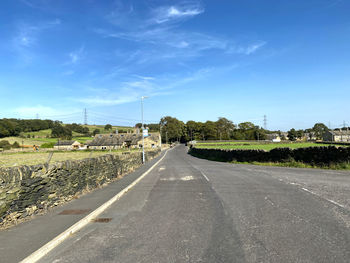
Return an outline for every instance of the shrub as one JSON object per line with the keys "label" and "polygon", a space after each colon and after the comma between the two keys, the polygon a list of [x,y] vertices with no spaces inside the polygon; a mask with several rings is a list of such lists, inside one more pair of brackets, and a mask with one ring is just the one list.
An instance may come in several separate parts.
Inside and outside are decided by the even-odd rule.
{"label": "shrub", "polygon": [[5,149],[3,150],[7,150],[11,149],[11,145],[7,140],[3,140],[1,141],[0,142],[0,148]]}
{"label": "shrub", "polygon": [[20,146],[18,142],[16,141],[12,144],[12,148],[20,148]]}
{"label": "shrub", "polygon": [[48,142],[50,143],[45,143],[40,146],[40,148],[53,148],[56,143],[54,142]]}

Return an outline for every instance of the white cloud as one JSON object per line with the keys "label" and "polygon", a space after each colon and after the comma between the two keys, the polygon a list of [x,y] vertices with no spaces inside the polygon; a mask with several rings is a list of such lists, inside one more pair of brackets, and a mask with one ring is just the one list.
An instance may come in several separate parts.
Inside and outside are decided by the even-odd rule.
{"label": "white cloud", "polygon": [[154,17],[150,20],[153,22],[160,24],[176,20],[188,18],[198,15],[204,12],[204,8],[203,8],[197,3],[196,5],[192,5],[174,6],[160,7],[154,10],[153,9]]}
{"label": "white cloud", "polygon": [[75,64],[79,62],[83,57],[84,53],[84,47],[83,45],[80,49],[70,52],[69,55],[70,60],[69,60],[68,64]]}
{"label": "white cloud", "polygon": [[61,20],[55,19],[56,20],[44,21],[34,24],[18,23],[16,32],[12,40],[13,47],[23,61],[27,63],[31,61],[35,56],[33,52],[32,53],[32,48],[40,43],[40,36],[42,32],[56,27],[61,24]]}
{"label": "white cloud", "polygon": [[72,70],[69,70],[64,72],[63,71],[62,75],[67,76],[72,75],[76,72]]}
{"label": "white cloud", "polygon": [[262,41],[246,46],[231,46],[227,51],[227,53],[231,53],[232,54],[236,53],[239,54],[250,55],[254,53],[261,48],[266,45],[266,42]]}

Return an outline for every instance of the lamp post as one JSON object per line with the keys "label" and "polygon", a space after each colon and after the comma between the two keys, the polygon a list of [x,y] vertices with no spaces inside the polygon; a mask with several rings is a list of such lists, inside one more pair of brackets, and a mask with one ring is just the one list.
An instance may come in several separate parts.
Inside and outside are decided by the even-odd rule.
{"label": "lamp post", "polygon": [[143,111],[143,101],[145,98],[149,98],[146,96],[142,96],[141,99],[141,109],[142,125],[142,129],[141,127],[142,131],[142,163],[145,163],[145,159],[144,144],[144,126]]}

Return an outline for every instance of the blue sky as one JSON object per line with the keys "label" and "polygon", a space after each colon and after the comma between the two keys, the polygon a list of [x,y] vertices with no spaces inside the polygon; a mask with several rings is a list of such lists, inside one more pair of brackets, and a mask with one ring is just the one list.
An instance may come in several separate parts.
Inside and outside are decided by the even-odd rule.
{"label": "blue sky", "polygon": [[201,121],[214,120],[222,116],[237,122],[250,121],[263,126],[263,116],[267,115],[267,128],[272,129],[308,128],[317,122],[338,126],[345,121],[350,124],[348,107],[350,94],[350,1],[340,0],[206,0],[163,1],[157,0],[112,0],[1,0],[0,8],[0,117],[35,118],[38,114],[40,118],[60,119],[65,122],[83,122],[83,109],[87,108],[89,123],[104,124],[131,125],[140,121],[140,96],[148,96],[144,104],[146,122],[157,122],[163,116],[169,115],[185,121],[192,120]]}

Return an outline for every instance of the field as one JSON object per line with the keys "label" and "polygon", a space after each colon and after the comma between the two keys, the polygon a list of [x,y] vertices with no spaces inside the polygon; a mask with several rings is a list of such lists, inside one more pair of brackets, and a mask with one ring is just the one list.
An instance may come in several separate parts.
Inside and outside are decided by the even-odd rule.
{"label": "field", "polygon": [[[25,138],[15,137],[10,137],[0,138],[0,140],[6,140],[10,142],[12,144],[17,141],[21,146],[23,141],[23,145],[29,145],[27,146],[37,145],[41,146],[42,144],[47,143],[55,143],[59,140],[56,138],[50,138],[51,134],[51,129],[46,129],[48,130],[44,130],[33,132],[25,132],[24,135]],[[77,141],[81,143],[85,143],[88,141],[94,139],[91,137],[87,137],[82,134],[73,131],[72,136],[73,134],[72,140]],[[101,134],[107,134],[111,132],[111,130],[107,131],[108,130],[104,130],[104,125],[83,125],[81,126],[88,127],[91,134],[95,129],[99,129]],[[111,128],[114,130],[118,129],[119,131],[123,130],[124,131],[133,131],[133,128],[130,127],[114,126]]]}
{"label": "field", "polygon": [[232,141],[230,142],[200,142],[196,144],[195,145],[196,148],[203,148],[226,149],[231,149],[254,150],[258,150],[256,149],[262,150],[269,151],[275,148],[285,148],[287,147],[292,149],[301,148],[311,147],[330,146],[329,144],[324,144],[309,142],[305,142],[283,143],[275,143],[252,141],[243,142],[241,141]]}
{"label": "field", "polygon": [[[104,130],[104,126],[106,125],[81,125],[84,127],[88,127],[91,134],[95,129],[99,129],[101,134],[107,134],[111,132],[111,130]],[[126,131],[133,131],[133,129],[132,127],[116,126],[112,126],[112,130],[115,131],[116,129]]]}
{"label": "field", "polygon": [[[0,153],[0,167],[7,167],[23,165],[31,165],[42,164],[46,163],[49,156],[49,152],[20,152],[16,153]],[[53,163],[68,160],[77,160],[87,158],[100,156],[108,154],[121,154],[122,152],[131,151],[126,149],[119,150],[114,150],[110,152],[108,151],[54,151],[50,163]],[[140,151],[140,149],[132,149],[132,151]]]}

